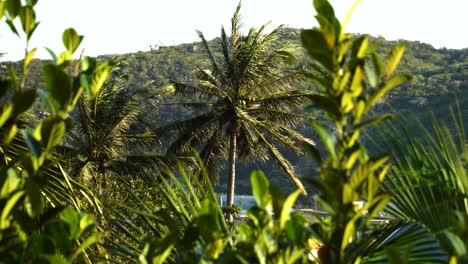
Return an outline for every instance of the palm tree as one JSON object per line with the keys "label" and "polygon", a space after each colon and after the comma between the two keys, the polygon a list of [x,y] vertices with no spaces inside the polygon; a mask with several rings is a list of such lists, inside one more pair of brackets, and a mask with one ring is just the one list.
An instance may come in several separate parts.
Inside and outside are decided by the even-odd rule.
{"label": "palm tree", "polygon": [[291,47],[277,47],[275,41],[282,30],[281,26],[265,35],[266,24],[258,29],[252,27],[246,36],[241,34],[240,8],[240,2],[231,20],[231,36],[227,35],[223,26],[221,30],[220,48],[222,54],[219,59],[211,49],[202,32],[198,33],[211,64],[211,70],[198,68],[196,71],[197,83],[172,82],[173,93],[180,98],[180,105],[196,107],[200,112],[192,118],[168,123],[157,131],[162,138],[171,142],[167,150],[177,154],[191,152],[193,147],[197,149],[209,175],[217,177],[227,156],[229,161],[227,201],[228,207],[234,203],[235,169],[237,159],[248,160],[252,158],[265,162],[270,154],[293,182],[305,193],[303,186],[295,174],[293,166],[287,161],[275,144],[279,143],[297,153],[302,153],[301,143],[310,146],[315,143],[294,129],[304,124],[304,116],[295,111],[307,101],[307,92],[298,88],[303,78],[303,69],[286,69],[295,59]]}
{"label": "palm tree", "polygon": [[67,134],[66,144],[59,149],[66,154],[67,164],[74,177],[79,177],[85,180],[88,179],[105,184],[104,177],[109,174],[126,175],[145,175],[150,166],[154,166],[154,162],[161,163],[165,158],[154,153],[154,148],[159,142],[155,135],[150,132],[147,112],[157,100],[159,91],[155,91],[150,84],[136,89],[131,89],[125,85],[127,78],[125,71],[115,71],[111,77],[104,85],[95,98],[90,98],[86,93],[82,96],[74,113],[78,121],[72,131]]}

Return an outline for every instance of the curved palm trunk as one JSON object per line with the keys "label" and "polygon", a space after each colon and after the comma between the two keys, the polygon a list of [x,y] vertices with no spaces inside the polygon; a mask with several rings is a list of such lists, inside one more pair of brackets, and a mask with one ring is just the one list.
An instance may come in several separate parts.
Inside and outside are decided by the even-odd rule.
{"label": "curved palm trunk", "polygon": [[[237,155],[236,157],[237,143],[237,133],[234,131],[230,136],[230,141],[229,162],[229,169],[228,180],[227,189],[228,187],[227,194],[227,206],[231,207],[234,203],[235,185],[235,171],[236,161]],[[232,222],[233,218],[232,214],[228,214],[228,220]]]}

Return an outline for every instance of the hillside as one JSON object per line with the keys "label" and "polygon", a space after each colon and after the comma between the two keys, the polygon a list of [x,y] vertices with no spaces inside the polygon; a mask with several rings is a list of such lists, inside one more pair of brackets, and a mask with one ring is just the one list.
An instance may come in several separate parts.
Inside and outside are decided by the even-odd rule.
{"label": "hillside", "polygon": [[[407,49],[400,66],[399,71],[411,74],[414,78],[411,83],[391,92],[384,100],[376,110],[381,111],[391,108],[397,112],[403,113],[414,112],[425,120],[429,115],[427,109],[432,109],[437,117],[443,119],[449,119],[447,108],[455,102],[454,98],[458,97],[465,125],[468,126],[468,108],[463,106],[468,104],[468,48],[460,50],[442,49],[436,49],[429,45],[424,43],[401,40],[397,41],[388,41],[381,37],[373,37],[371,43],[377,45],[377,51],[385,55],[393,44],[402,42],[406,44]],[[206,68],[210,65],[206,55],[199,42],[166,47],[154,47],[151,51],[139,52],[127,54],[117,54],[98,56],[103,60],[117,56],[124,64],[123,68],[128,72],[128,88],[138,87],[152,82],[155,88],[163,87],[171,80],[193,81],[192,71],[197,67]],[[151,113],[156,124],[162,124],[177,117],[191,115],[191,110],[178,108],[177,106],[169,105],[156,110]],[[250,189],[247,185],[248,171],[257,167],[265,169],[270,176],[284,187],[283,177],[274,177],[277,171],[273,168],[259,164],[255,164],[242,169],[240,173],[238,189],[240,193]],[[28,87],[43,87],[43,80],[40,79],[41,67],[44,61],[35,60],[31,67]],[[282,44],[286,43],[299,46],[299,29],[286,29],[278,41]],[[311,169],[311,162],[302,160],[293,160],[297,168],[299,174],[307,174]],[[11,65],[20,72],[19,62],[1,62],[0,67],[0,74],[6,74],[8,65]],[[222,56],[221,51],[216,49],[219,39],[209,41],[216,56]],[[308,64],[304,56],[300,56],[299,64],[304,65]]]}

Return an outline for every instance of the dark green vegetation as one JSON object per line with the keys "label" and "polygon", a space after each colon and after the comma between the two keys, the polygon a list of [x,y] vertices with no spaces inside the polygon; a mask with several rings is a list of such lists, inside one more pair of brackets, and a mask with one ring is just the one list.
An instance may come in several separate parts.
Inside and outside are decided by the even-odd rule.
{"label": "dark green vegetation", "polygon": [[[66,50],[57,56],[51,51],[52,61],[32,61],[35,50],[27,46],[37,25],[34,7],[37,1],[0,1],[0,10],[11,30],[25,35],[27,52],[23,61],[3,67],[0,87],[0,263],[326,263],[466,263],[468,255],[468,154],[464,123],[466,112],[466,51],[436,50],[419,43],[386,43],[383,39],[347,34],[327,0],[313,0],[320,28],[306,30],[276,30],[262,35],[264,29],[252,30],[245,36],[239,33],[239,8],[234,14],[230,36],[223,28],[221,38],[210,42],[196,43],[114,58],[72,58],[83,38],[73,29],[65,29],[62,38]],[[258,204],[248,209],[245,220],[230,221],[236,208],[220,208],[214,188],[215,179],[225,174],[213,161],[221,162],[230,156],[229,174],[232,181],[237,156],[245,161],[266,159],[269,153],[300,189],[277,188],[259,171],[252,172],[248,185]],[[304,190],[314,195],[327,217],[290,211]],[[311,160],[293,158],[292,152],[309,154]],[[282,180],[266,165],[271,182]],[[159,60],[148,72],[139,66]],[[289,65],[300,46],[298,65]],[[383,212],[388,219],[378,224],[373,223]],[[394,110],[405,114],[405,119],[389,113]],[[295,173],[290,163],[302,164]],[[434,117],[423,108],[432,105]],[[354,205],[357,200],[366,201],[361,207]],[[309,129],[294,130],[305,123]],[[13,26],[16,19],[21,28]]]}

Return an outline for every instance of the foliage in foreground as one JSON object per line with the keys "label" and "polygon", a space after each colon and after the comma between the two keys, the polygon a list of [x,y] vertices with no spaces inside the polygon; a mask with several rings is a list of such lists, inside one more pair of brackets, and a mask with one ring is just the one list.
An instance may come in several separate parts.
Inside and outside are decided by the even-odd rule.
{"label": "foliage in foreground", "polygon": [[[99,64],[93,59],[86,57],[76,62],[72,58],[82,39],[74,29],[68,29],[64,31],[62,39],[66,50],[58,57],[50,50],[54,62],[43,65],[43,76],[47,89],[26,89],[28,67],[37,49],[29,49],[28,44],[38,24],[35,17],[34,6],[38,1],[3,1],[0,2],[1,18],[5,18],[12,31],[20,35],[12,21],[19,20],[23,33],[26,37],[26,53],[20,76],[11,67],[9,76],[2,76],[0,84],[0,217],[0,261],[7,263],[66,263],[80,259],[86,262],[91,262],[86,252],[89,247],[98,242],[105,233],[97,231],[95,222],[92,217],[78,211],[82,208],[81,202],[77,197],[78,191],[88,198],[88,202],[99,207],[90,192],[67,176],[57,162],[57,157],[54,153],[54,149],[61,141],[70,124],[69,114],[85,89],[92,97],[97,93],[113,67],[113,61]],[[38,97],[44,100],[51,114],[42,120],[34,127],[28,125],[27,112]]]}

